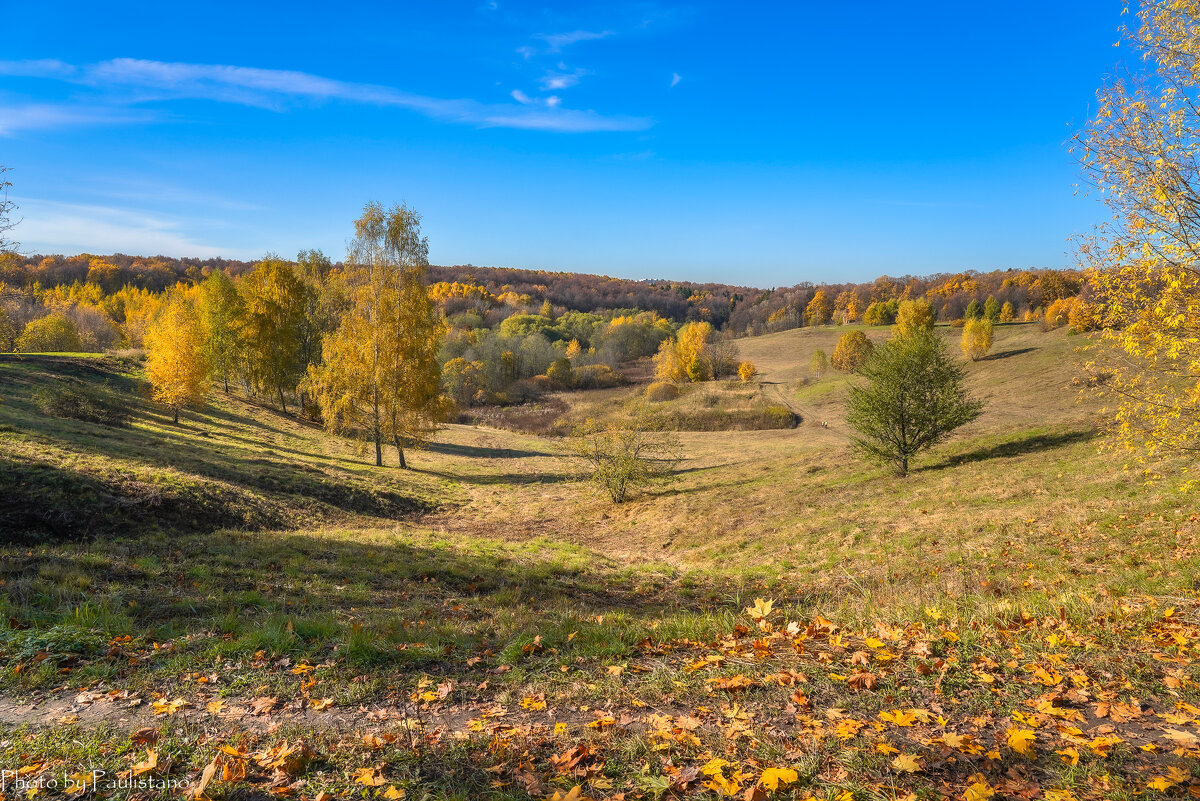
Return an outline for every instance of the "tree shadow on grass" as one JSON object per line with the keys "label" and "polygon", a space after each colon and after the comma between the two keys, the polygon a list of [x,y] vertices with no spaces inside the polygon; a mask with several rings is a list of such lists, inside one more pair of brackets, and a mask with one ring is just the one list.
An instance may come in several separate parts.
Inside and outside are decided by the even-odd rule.
{"label": "tree shadow on grass", "polygon": [[1076,430],[1074,431],[1043,433],[1029,433],[1016,439],[950,456],[937,463],[917,468],[911,472],[936,471],[968,463],[984,461],[999,458],[1008,458],[1062,447],[1091,440],[1098,436],[1095,430]]}
{"label": "tree shadow on grass", "polygon": [[[468,672],[465,656],[484,653],[494,662],[529,661],[531,667],[558,664],[585,642],[594,655],[620,641],[628,648],[649,634],[630,622],[602,623],[603,618],[620,614],[659,621],[672,615],[736,609],[737,587],[723,582],[684,583],[667,576],[629,576],[608,560],[571,549],[524,548],[465,540],[443,545],[383,533],[327,535],[299,533],[249,534],[219,531],[205,534],[174,533],[157,538],[111,537],[94,544],[65,543],[33,551],[0,543],[0,573],[9,603],[6,612],[18,627],[95,626],[78,620],[75,610],[85,604],[94,611],[119,617],[125,632],[149,642],[195,634],[198,639],[177,644],[199,655],[214,647],[229,655],[249,655],[260,649],[275,656],[346,660],[353,670],[425,670],[435,664],[449,671]],[[85,661],[107,662],[122,670],[154,670],[109,649],[110,633],[106,631],[99,648],[82,656]],[[521,649],[539,634],[543,647]]]}
{"label": "tree shadow on grass", "polygon": [[421,448],[435,453],[476,458],[521,458],[543,456],[553,456],[554,454],[529,450],[523,450],[503,447],[475,446],[455,443],[439,442],[425,443]]}
{"label": "tree shadow on grass", "polygon": [[1004,351],[988,355],[980,359],[980,361],[994,361],[1021,355],[1038,350],[1040,349],[1036,347],[1023,348]]}

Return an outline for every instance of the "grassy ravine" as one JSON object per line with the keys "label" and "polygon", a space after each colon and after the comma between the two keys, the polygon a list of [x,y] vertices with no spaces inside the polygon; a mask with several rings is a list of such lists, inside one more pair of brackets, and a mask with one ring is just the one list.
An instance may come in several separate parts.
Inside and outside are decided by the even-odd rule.
{"label": "grassy ravine", "polygon": [[[756,396],[793,407],[804,419],[799,429],[682,433],[687,457],[677,481],[615,508],[579,482],[555,439],[452,425],[404,471],[370,466],[353,446],[301,422],[224,393],[176,426],[148,401],[135,363],[58,356],[0,359],[0,532],[10,539],[0,552],[0,769],[56,780],[104,769],[100,795],[127,797],[104,783],[133,770],[139,797],[179,796],[167,780],[200,782],[212,765],[207,797],[517,798],[901,798],[1118,798],[1198,795],[1200,688],[1194,662],[1200,636],[1198,515],[1167,481],[1147,485],[1097,449],[1095,412],[1070,385],[1081,337],[1004,325],[991,359],[969,366],[973,388],[990,401],[986,415],[900,480],[848,457],[840,408],[847,377],[807,375],[812,349],[832,350],[839,328],[787,332],[738,343],[762,373]],[[127,428],[43,415],[33,395],[64,382],[105,389],[134,412]],[[586,393],[562,398],[572,416],[599,413],[623,400]]]}

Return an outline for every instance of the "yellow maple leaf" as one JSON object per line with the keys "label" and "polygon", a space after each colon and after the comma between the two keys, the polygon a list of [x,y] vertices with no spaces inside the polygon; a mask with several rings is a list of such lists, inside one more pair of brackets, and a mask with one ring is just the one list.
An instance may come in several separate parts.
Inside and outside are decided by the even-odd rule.
{"label": "yellow maple leaf", "polygon": [[323,711],[330,708],[333,704],[333,698],[326,698],[313,701],[310,702],[310,707],[315,711]]}
{"label": "yellow maple leaf", "polygon": [[131,776],[137,776],[154,770],[157,766],[158,756],[154,750],[147,749],[145,760],[132,766],[131,771]]}
{"label": "yellow maple leaf", "polygon": [[764,788],[773,791],[778,789],[781,785],[786,786],[798,781],[799,775],[796,770],[789,768],[767,768],[763,772],[758,783]]}
{"label": "yellow maple leaf", "polygon": [[754,620],[760,620],[768,616],[773,609],[773,601],[760,598],[757,598],[752,607],[747,607],[746,611]]}
{"label": "yellow maple leaf", "polygon": [[1068,765],[1078,765],[1079,755],[1078,749],[1071,747],[1063,749],[1057,750],[1054,752],[1059,755],[1061,760]]}
{"label": "yellow maple leaf", "polygon": [[1018,753],[1031,758],[1035,757],[1035,751],[1032,745],[1036,739],[1036,735],[1033,731],[1014,727],[1007,730],[1007,741],[1009,746]]}
{"label": "yellow maple leaf", "polygon": [[900,771],[910,773],[920,772],[922,769],[915,756],[907,754],[901,754],[891,761],[892,767]]}
{"label": "yellow maple leaf", "polygon": [[1176,783],[1166,777],[1160,776],[1154,778],[1146,784],[1148,788],[1164,792],[1176,786]]}
{"label": "yellow maple leaf", "polygon": [[405,798],[406,793],[405,790],[397,788],[394,786],[389,786],[387,790],[383,793],[383,798],[389,801],[398,801]]}
{"label": "yellow maple leaf", "polygon": [[988,801],[995,793],[995,789],[985,780],[979,774],[975,774],[973,783],[968,786],[963,795],[963,801]]}
{"label": "yellow maple leaf", "polygon": [[376,787],[381,786],[387,782],[378,767],[372,768],[359,768],[356,774],[355,783],[370,787]]}

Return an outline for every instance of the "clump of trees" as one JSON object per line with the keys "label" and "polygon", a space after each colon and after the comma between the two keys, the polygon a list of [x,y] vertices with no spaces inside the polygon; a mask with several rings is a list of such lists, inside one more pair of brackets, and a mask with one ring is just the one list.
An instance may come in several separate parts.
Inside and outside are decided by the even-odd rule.
{"label": "clump of trees", "polygon": [[728,342],[715,340],[713,327],[706,322],[684,324],[674,338],[662,342],[655,357],[655,378],[661,381],[677,382],[700,382],[712,380],[730,374],[737,364],[737,354]]}
{"label": "clump of trees", "polygon": [[946,439],[954,430],[978,417],[983,405],[970,397],[964,386],[965,375],[962,367],[951,360],[940,337],[929,331],[919,331],[909,336],[895,337],[875,349],[858,371],[865,381],[850,388],[847,403],[847,422],[856,433],[852,440],[853,448],[864,457],[892,465],[897,475],[907,476],[911,458]]}
{"label": "clump of trees", "polygon": [[385,211],[379,203],[369,203],[355,225],[355,233],[342,281],[349,304],[336,329],[324,338],[322,363],[309,366],[306,386],[316,397],[327,429],[363,436],[373,442],[377,467],[382,465],[382,443],[388,439],[395,446],[399,466],[406,469],[405,444],[423,440],[445,412],[440,400],[441,363],[438,354],[443,327],[424,287],[429,243],[420,231],[420,215],[403,205]]}

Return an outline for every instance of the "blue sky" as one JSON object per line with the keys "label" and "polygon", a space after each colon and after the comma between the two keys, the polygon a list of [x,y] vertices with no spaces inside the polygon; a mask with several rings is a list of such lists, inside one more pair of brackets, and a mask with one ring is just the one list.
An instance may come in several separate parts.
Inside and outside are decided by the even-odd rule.
{"label": "blue sky", "polygon": [[947,271],[1072,264],[1070,238],[1107,216],[1096,199],[1075,195],[1079,172],[1064,142],[1085,122],[1101,80],[1119,65],[1120,0],[991,3],[824,3],[490,2],[265,4],[242,2],[194,4],[18,3],[5,9],[5,46],[0,64],[0,164],[8,165],[23,223],[13,232],[25,251],[254,257],[317,247],[338,259],[365,201],[406,202],[422,212],[433,261],[771,285]]}

